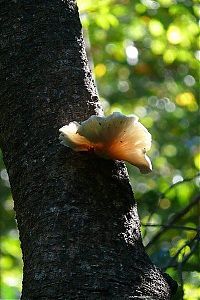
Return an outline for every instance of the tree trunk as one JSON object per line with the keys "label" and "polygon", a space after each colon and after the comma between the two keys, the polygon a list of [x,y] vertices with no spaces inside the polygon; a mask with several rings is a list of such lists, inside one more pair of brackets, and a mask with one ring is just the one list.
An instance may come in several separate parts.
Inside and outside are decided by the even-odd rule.
{"label": "tree trunk", "polygon": [[17,1],[2,1],[0,22],[2,30],[1,37],[1,70],[0,105],[1,145],[11,184],[22,249],[24,266],[22,299],[142,299],[149,299],[170,299],[171,295],[170,281],[151,262],[145,253],[141,239],[137,209],[124,163],[105,160],[87,153],[76,153],[60,144],[58,138],[58,129],[72,120],[81,121],[93,114],[99,114],[101,110],[89,68],[85,52],[77,8],[73,0],[63,1],[59,0],[45,1],[15,0]]}

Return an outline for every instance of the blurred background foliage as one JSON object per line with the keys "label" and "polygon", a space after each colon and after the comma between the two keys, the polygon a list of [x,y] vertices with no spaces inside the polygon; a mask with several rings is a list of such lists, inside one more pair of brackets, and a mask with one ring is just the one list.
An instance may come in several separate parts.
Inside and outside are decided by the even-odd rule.
{"label": "blurred background foliage", "polygon": [[[200,196],[199,192],[200,182],[199,171],[200,165],[198,107],[198,93],[200,57],[200,41],[199,30],[200,6],[198,0],[133,0],[79,0],[78,4],[88,53],[101,100],[106,114],[117,111],[127,114],[135,114],[139,116],[142,124],[146,126],[153,136],[153,145],[149,155],[153,163],[153,173],[146,176],[141,176],[138,170],[131,166],[127,165],[141,219],[143,239],[151,259],[177,281],[179,286],[175,299],[195,300],[200,299],[200,289],[198,284],[200,280],[199,234],[200,222]],[[14,219],[13,205],[7,173],[3,164],[1,154],[0,161],[1,174],[0,183],[1,233],[1,299],[18,299],[21,287],[21,273],[22,269],[20,245]]]}

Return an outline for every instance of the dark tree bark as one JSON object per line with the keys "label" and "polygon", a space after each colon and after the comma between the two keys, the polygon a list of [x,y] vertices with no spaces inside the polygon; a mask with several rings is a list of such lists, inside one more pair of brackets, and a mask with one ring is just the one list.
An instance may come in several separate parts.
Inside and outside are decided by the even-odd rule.
{"label": "dark tree bark", "polygon": [[141,240],[137,210],[126,169],[123,163],[104,160],[89,154],[76,153],[59,144],[58,129],[72,120],[81,121],[93,114],[98,114],[101,109],[88,65],[84,47],[77,7],[72,0],[33,1],[27,0],[1,1],[0,15],[1,35],[1,70],[0,103],[1,146],[9,175],[20,236],[24,266],[22,299],[140,299],[140,295],[147,299],[170,299],[172,291],[169,281],[157,267],[152,264],[145,252]]}

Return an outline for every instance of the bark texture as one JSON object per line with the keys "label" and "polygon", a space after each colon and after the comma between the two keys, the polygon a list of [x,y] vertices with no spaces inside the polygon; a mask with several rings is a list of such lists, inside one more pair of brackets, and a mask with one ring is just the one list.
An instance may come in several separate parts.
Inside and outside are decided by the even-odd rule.
{"label": "bark texture", "polygon": [[24,267],[22,299],[142,299],[170,299],[171,295],[170,281],[151,262],[145,253],[141,240],[137,210],[126,169],[123,163],[104,160],[90,154],[76,153],[60,145],[58,139],[58,129],[72,120],[82,121],[93,114],[100,113],[101,109],[86,58],[78,12],[74,1],[63,1],[59,0],[45,1],[18,0],[12,1],[1,1],[0,15],[1,35],[1,66],[0,107],[1,145],[11,184],[23,255]]}

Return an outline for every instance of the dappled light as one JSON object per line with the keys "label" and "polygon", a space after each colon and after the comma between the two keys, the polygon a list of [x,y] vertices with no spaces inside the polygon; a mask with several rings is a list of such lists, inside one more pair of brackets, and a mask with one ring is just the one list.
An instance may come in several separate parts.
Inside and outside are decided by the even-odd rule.
{"label": "dappled light", "polygon": [[[199,191],[199,182],[198,175],[200,158],[199,154],[198,121],[198,69],[199,51],[198,38],[199,33],[198,24],[199,11],[196,4],[187,0],[187,4],[171,0],[149,1],[97,1],[87,1],[89,7],[93,7],[93,11],[82,10],[87,16],[87,22],[84,21],[84,29],[89,32],[92,57],[94,65],[105,64],[106,71],[103,76],[96,76],[97,85],[106,115],[116,110],[126,114],[134,113],[139,116],[143,124],[151,133],[153,137],[152,149],[149,154],[153,162],[153,173],[143,178],[136,169],[133,169],[127,165],[139,208],[145,245],[149,245],[147,249],[153,261],[162,267],[165,267],[167,272],[179,282],[180,286],[177,298],[185,293],[184,299],[196,299],[197,291],[193,277],[196,273],[198,257],[195,237],[199,229],[198,216],[198,207],[199,199],[196,198]],[[102,6],[107,7],[107,18],[101,19],[101,25],[97,19],[101,17]],[[118,22],[106,24],[111,14]],[[193,292],[190,297],[188,291],[189,287],[193,287]],[[181,255],[174,255],[183,247]],[[177,266],[181,266],[181,271],[177,272]],[[106,51],[101,51],[103,44]],[[188,271],[193,275],[187,277]],[[155,236],[154,243],[150,242]],[[169,260],[173,260],[172,265]]]}
{"label": "dappled light", "polygon": [[[119,0],[78,0],[79,11],[84,30],[89,41],[87,46],[88,56],[91,60],[91,67],[105,114],[108,115],[116,111],[127,115],[135,113],[153,137],[152,147],[148,154],[153,163],[153,172],[148,175],[141,175],[138,169],[127,164],[131,182],[138,205],[144,244],[153,262],[164,270],[178,282],[179,288],[176,299],[197,300],[200,292],[198,285],[200,278],[198,272],[200,258],[198,251],[199,244],[200,184],[199,173],[200,169],[199,106],[199,95],[198,90],[200,61],[200,50],[198,20],[200,16],[198,1],[155,0]],[[0,152],[0,202],[2,214],[2,251],[1,268],[3,276],[2,292],[4,299],[18,299],[21,288],[21,253],[14,218],[13,207],[8,176]]]}

